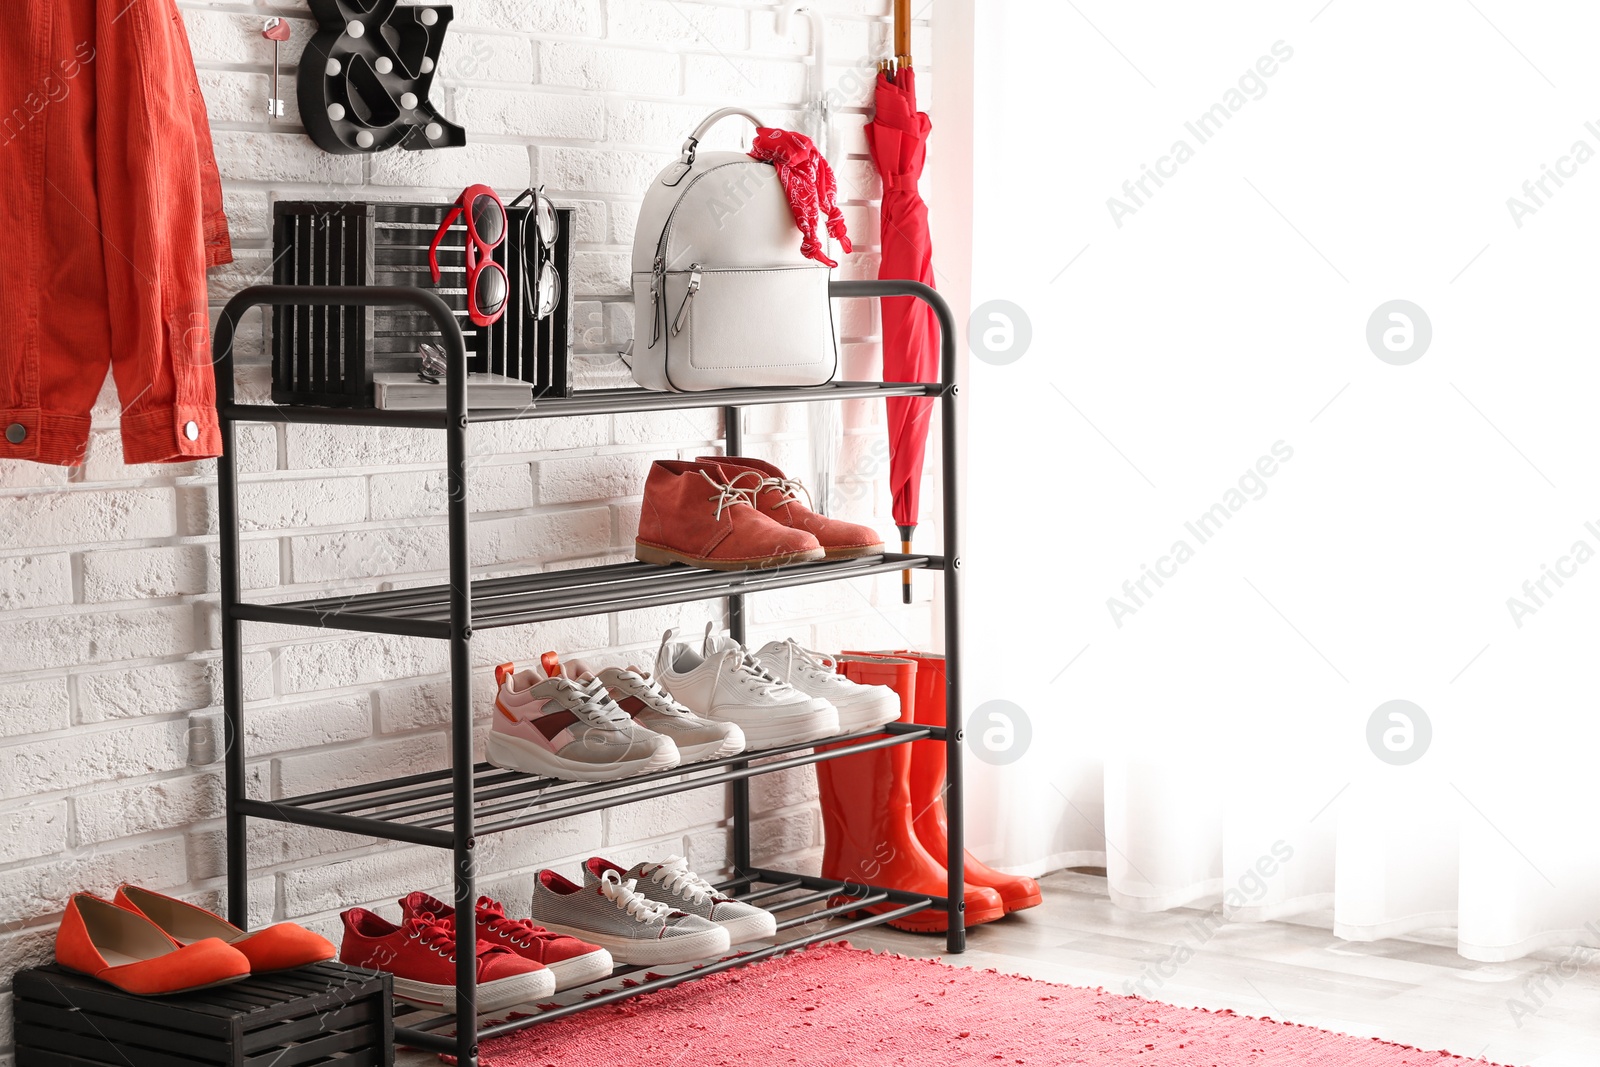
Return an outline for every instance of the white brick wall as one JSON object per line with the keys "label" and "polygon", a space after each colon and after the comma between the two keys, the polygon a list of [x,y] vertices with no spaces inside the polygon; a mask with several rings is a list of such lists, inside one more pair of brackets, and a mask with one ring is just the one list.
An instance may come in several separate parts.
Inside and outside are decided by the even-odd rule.
{"label": "white brick wall", "polygon": [[[65,895],[77,889],[108,893],[124,879],[219,906],[223,885],[214,463],[128,468],[120,464],[115,399],[108,391],[96,409],[96,429],[85,465],[69,470],[0,463],[0,829],[0,1065],[9,1060],[11,972],[46,959]],[[213,273],[213,304],[262,277],[270,262],[269,222],[274,198],[446,198],[474,180],[514,193],[534,179],[577,208],[576,332],[585,382],[615,384],[626,376],[615,356],[632,331],[626,265],[641,191],[703,114],[731,102],[752,106],[778,125],[801,125],[809,31],[798,19],[794,41],[776,35],[772,4],[735,0],[458,0],[434,102],[468,127],[473,144],[461,150],[335,158],[316,149],[297,126],[292,67],[311,29],[303,0],[180,0],[209,104],[239,263]],[[255,426],[240,429],[245,587],[277,596],[438,580],[445,570],[441,439],[421,431]],[[247,625],[250,795],[278,797],[445,765],[447,712],[444,648],[438,643]],[[498,425],[475,433],[473,565],[486,575],[629,559],[643,475],[652,458],[700,455],[719,443],[713,411]],[[444,854],[327,832],[256,822],[251,832],[253,922],[296,919],[337,938],[338,911],[359,903],[387,908],[409,889],[443,890],[450,872]],[[677,850],[707,872],[728,863],[728,798],[715,788],[493,837],[479,851],[483,886],[524,914],[534,870],[604,852],[621,862]],[[858,250],[841,273],[874,276],[877,189],[861,132],[870,75],[857,61],[884,48],[889,0],[824,0],[834,60],[825,83],[851,104],[836,114],[833,146]],[[773,593],[751,601],[754,640],[791,634],[818,648],[930,642],[929,603],[902,609],[895,575],[877,583]],[[488,697],[490,664],[554,649],[603,661],[650,663],[662,629],[720,617],[721,602],[479,633],[473,643],[479,696]],[[814,865],[821,841],[811,774],[756,780],[756,849],[763,859]],[[849,517],[874,523],[892,540],[880,404],[848,404],[839,496]],[[749,449],[803,474],[809,472],[805,409],[761,409],[749,418]],[[260,120],[273,49],[258,34],[267,14],[291,14],[295,39],[284,49],[287,120]],[[841,307],[846,375],[877,375],[876,314],[863,305]],[[263,338],[253,316],[239,338],[242,394],[264,395]]]}

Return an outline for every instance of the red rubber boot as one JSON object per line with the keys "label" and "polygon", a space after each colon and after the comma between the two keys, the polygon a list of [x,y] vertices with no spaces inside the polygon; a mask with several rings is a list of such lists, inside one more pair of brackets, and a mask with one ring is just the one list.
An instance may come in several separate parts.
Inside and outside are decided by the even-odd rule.
{"label": "red rubber boot", "polygon": [[[947,868],[922,846],[913,827],[910,785],[911,745],[899,745],[815,764],[824,822],[825,847],[821,873],[824,877],[943,897],[949,888]],[[873,658],[841,662],[840,671],[857,683],[889,685],[902,697],[902,721],[912,722],[916,664],[892,659]],[[1005,911],[1002,899],[991,889],[968,885],[964,894],[967,927],[1001,918]],[[931,909],[891,922],[893,927],[913,932],[946,932],[949,918],[944,911]],[[864,910],[880,914],[901,906],[887,901]]]}
{"label": "red rubber boot", "polygon": [[[926,851],[937,857],[948,856],[948,823],[943,797],[946,769],[944,746],[938,742],[920,741],[911,745],[910,789],[916,836]],[[913,660],[918,666],[913,721],[923,725],[943,727],[947,725],[945,661],[942,655],[901,650],[892,652],[870,654]],[[963,878],[970,885],[989,887],[999,894],[1008,913],[1036,906],[1042,902],[1041,888],[1033,878],[1005,874],[987,866],[967,851],[964,859]]]}

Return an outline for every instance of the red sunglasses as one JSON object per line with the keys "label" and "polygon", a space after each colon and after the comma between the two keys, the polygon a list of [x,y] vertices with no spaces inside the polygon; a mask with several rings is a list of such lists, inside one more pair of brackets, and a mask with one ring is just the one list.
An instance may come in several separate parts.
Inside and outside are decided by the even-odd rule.
{"label": "red sunglasses", "polygon": [[472,323],[480,327],[492,326],[503,316],[509,291],[509,281],[504,267],[493,259],[493,251],[506,240],[508,225],[506,209],[496,193],[486,185],[473,185],[464,190],[438,228],[429,249],[429,263],[434,284],[439,284],[441,273],[438,258],[439,247],[450,228],[458,218],[464,217],[467,231],[465,250],[468,313]]}

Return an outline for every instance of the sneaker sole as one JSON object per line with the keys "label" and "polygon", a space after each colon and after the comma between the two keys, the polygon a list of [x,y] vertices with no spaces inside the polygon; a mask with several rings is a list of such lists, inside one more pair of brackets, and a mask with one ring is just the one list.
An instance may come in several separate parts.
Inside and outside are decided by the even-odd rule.
{"label": "sneaker sole", "polygon": [[557,992],[608,978],[615,967],[613,958],[607,949],[601,948],[595,951],[546,965],[546,970],[553,974]]}
{"label": "sneaker sole", "polygon": [[725,953],[731,945],[727,934],[721,927],[693,934],[649,940],[609,935],[537,917],[533,920],[550,931],[566,934],[606,948],[616,962],[633,965],[688,963]]}
{"label": "sneaker sole", "polygon": [[[745,736],[746,751],[755,751],[790,744],[820,740],[838,735],[841,731],[837,710],[831,708],[826,712],[811,712],[806,718],[775,722],[769,721],[743,722],[715,712],[708,716],[719,721],[729,721],[739,725]],[[756,717],[762,714],[758,711],[750,713]]]}
{"label": "sneaker sole", "polygon": [[679,746],[681,764],[687,764],[707,760],[735,756],[746,749],[746,741],[741,735],[735,735],[728,738],[695,746]]}
{"label": "sneaker sole", "polygon": [[777,925],[775,916],[765,910],[760,912],[740,919],[725,921],[717,921],[717,925],[727,932],[731,944],[735,945],[758,940],[770,940],[777,935]]}
{"label": "sneaker sole", "polygon": [[820,548],[793,553],[784,553],[750,559],[732,560],[699,557],[636,541],[636,558],[643,562],[661,565],[670,565],[676,563],[707,569],[726,571],[758,569],[825,559],[825,551]]}
{"label": "sneaker sole", "polygon": [[602,765],[591,764],[565,759],[522,739],[491,733],[486,752],[487,761],[498,767],[568,781],[591,782],[608,781],[650,772],[669,769],[678,765],[679,757],[675,748],[659,750],[647,758]]}
{"label": "sneaker sole", "polygon": [[[556,991],[557,983],[549,968],[480,984],[477,988],[476,1010],[480,1014],[495,1012],[520,1004],[533,1004],[550,997]],[[456,989],[454,985],[442,985],[406,979],[396,976],[392,979],[395,999],[420,1007],[436,1008],[450,1014],[456,1011]]]}
{"label": "sneaker sole", "polygon": [[877,703],[854,706],[838,706],[841,730],[844,733],[854,733],[885,725],[899,719],[902,713],[898,697],[891,693]]}

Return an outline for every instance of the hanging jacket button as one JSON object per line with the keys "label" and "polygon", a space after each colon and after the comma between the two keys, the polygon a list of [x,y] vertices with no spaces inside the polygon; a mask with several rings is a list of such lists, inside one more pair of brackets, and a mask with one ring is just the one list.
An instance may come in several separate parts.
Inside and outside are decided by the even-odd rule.
{"label": "hanging jacket button", "polygon": [[5,434],[7,441],[13,444],[20,444],[26,439],[27,431],[25,427],[20,423],[13,423],[7,427]]}
{"label": "hanging jacket button", "polygon": [[185,438],[190,441],[196,441],[199,435],[199,429],[195,421],[188,421],[184,426],[183,431]]}

